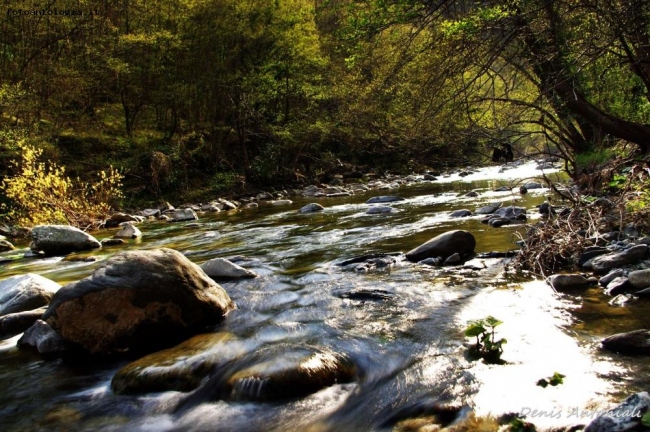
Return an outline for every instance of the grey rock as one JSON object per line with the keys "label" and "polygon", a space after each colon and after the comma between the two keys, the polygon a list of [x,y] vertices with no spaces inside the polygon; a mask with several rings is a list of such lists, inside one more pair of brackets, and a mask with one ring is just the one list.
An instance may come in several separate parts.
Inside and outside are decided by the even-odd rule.
{"label": "grey rock", "polygon": [[200,265],[201,269],[209,276],[213,278],[228,279],[255,278],[257,274],[238,265],[224,258],[214,258]]}
{"label": "grey rock", "polygon": [[472,215],[472,212],[468,210],[464,209],[460,210],[453,211],[450,215],[450,217],[467,217]]}
{"label": "grey rock", "polygon": [[519,217],[526,214],[526,209],[521,207],[510,206],[506,207],[502,207],[498,209],[495,212],[491,213],[495,216],[512,220],[515,220]]}
{"label": "grey rock", "polygon": [[174,222],[189,221],[194,220],[198,220],[198,216],[194,210],[189,208],[179,209],[174,211],[171,215],[171,221]]}
{"label": "grey rock", "polygon": [[387,206],[373,206],[369,208],[368,208],[366,212],[366,214],[379,214],[390,213],[394,211],[395,210],[391,207]]}
{"label": "grey rock", "polygon": [[256,200],[272,200],[273,198],[273,197],[270,193],[266,192],[262,192],[258,194],[255,196]]}
{"label": "grey rock", "polygon": [[53,296],[62,287],[58,283],[36,274],[29,273],[23,275],[13,276],[0,281],[0,316],[18,312],[29,311],[44,306],[48,305]]}
{"label": "grey rock", "polygon": [[557,292],[564,292],[574,290],[579,290],[584,289],[589,287],[590,283],[587,278],[579,274],[556,274],[558,275],[553,275],[547,278],[546,282]]}
{"label": "grey rock", "polygon": [[237,204],[231,201],[220,198],[219,201],[223,206],[223,210],[234,210],[238,208]]}
{"label": "grey rock", "polygon": [[614,296],[630,291],[633,287],[629,282],[627,277],[620,276],[614,279],[606,286],[606,294]]}
{"label": "grey rock", "polygon": [[474,191],[471,191],[467,193],[463,196],[470,197],[478,197],[479,195],[478,193]]}
{"label": "grey rock", "polygon": [[394,196],[376,196],[378,197],[373,197],[366,201],[366,204],[384,203],[393,202],[404,201],[405,199],[400,197]]}
{"label": "grey rock", "polygon": [[423,177],[423,179],[429,181],[434,181],[438,178],[430,174],[424,174]]}
{"label": "grey rock", "polygon": [[418,262],[418,264],[434,266],[438,266],[441,265],[443,260],[439,257],[432,257],[424,259]]}
{"label": "grey rock", "polygon": [[47,323],[39,319],[30,327],[26,330],[22,337],[18,340],[17,345],[20,347],[31,347],[37,350],[41,354],[59,354],[68,350],[68,345],[62,336],[48,325]]}
{"label": "grey rock", "polygon": [[539,189],[543,188],[543,185],[541,183],[537,182],[530,182],[523,185],[527,190]]}
{"label": "grey rock", "polygon": [[161,214],[161,210],[159,209],[143,209],[141,213],[143,216],[148,218],[148,217],[152,216],[156,217],[160,215]]}
{"label": "grey rock", "polygon": [[598,282],[601,286],[605,287],[613,280],[618,277],[624,276],[625,273],[623,269],[614,269],[608,273],[604,276],[601,277]]}
{"label": "grey rock", "polygon": [[510,192],[511,190],[511,189],[505,186],[502,186],[494,190],[494,192]]}
{"label": "grey rock", "polygon": [[311,203],[302,207],[299,211],[301,213],[309,213],[323,211],[324,207],[321,205],[317,203]]}
{"label": "grey rock", "polygon": [[642,289],[650,287],[650,269],[639,270],[630,272],[628,276],[629,281],[632,286],[637,289]]}
{"label": "grey rock", "polygon": [[591,261],[591,267],[595,274],[605,274],[611,270],[611,269],[621,267],[629,264],[633,264],[642,260],[648,255],[648,247],[645,245],[637,245],[623,251],[611,253],[599,256],[595,258]]}
{"label": "grey rock", "polygon": [[148,250],[120,252],[105,261],[90,276],[60,289],[54,296],[43,318],[49,325],[66,339],[94,354],[114,354],[132,351],[142,352],[167,347],[211,325],[218,323],[234,306],[228,294],[198,266],[187,259],[182,253],[169,249]]}
{"label": "grey rock", "polygon": [[636,244],[641,244],[650,245],[650,237],[643,237],[635,241]]}
{"label": "grey rock", "polygon": [[471,233],[461,230],[456,230],[444,233],[435,237],[414,249],[406,253],[406,258],[412,262],[417,262],[430,257],[443,257],[444,259],[456,253],[462,256],[473,252],[476,245],[476,239]]}
{"label": "grey rock", "polygon": [[500,202],[494,202],[484,206],[477,209],[476,209],[474,213],[483,215],[484,214],[491,214],[498,210],[503,204]]}
{"label": "grey rock", "polygon": [[650,354],[650,332],[646,328],[629,332],[615,334],[606,338],[601,341],[602,347],[607,350],[626,354]]}
{"label": "grey rock", "polygon": [[505,225],[511,224],[511,220],[508,218],[496,217],[492,217],[488,220],[487,224],[493,227],[501,227]]}
{"label": "grey rock", "polygon": [[136,227],[130,223],[126,223],[114,236],[114,238],[127,238],[134,239],[138,238],[142,236],[142,232]]}
{"label": "grey rock", "polygon": [[579,258],[577,264],[580,267],[591,268],[591,264],[593,261],[593,259],[599,256],[604,255],[610,252],[610,250],[606,248],[597,246],[593,246],[591,247],[585,248],[583,252]]}
{"label": "grey rock", "polygon": [[252,203],[248,203],[243,206],[243,209],[254,209],[259,207],[258,203],[254,202],[250,202]]}
{"label": "grey rock", "polygon": [[117,226],[124,222],[133,222],[138,223],[141,221],[137,217],[127,214],[118,212],[111,215],[111,217],[106,221],[104,225],[108,228]]}
{"label": "grey rock", "polygon": [[32,235],[35,250],[40,251],[47,255],[63,255],[71,252],[88,250],[102,247],[100,242],[92,236],[74,227],[63,225],[40,225],[33,228]]}
{"label": "grey rock", "polygon": [[443,264],[444,265],[456,265],[462,263],[462,259],[458,253],[455,253],[450,256],[446,258]]}
{"label": "grey rock", "polygon": [[636,428],[641,425],[641,420],[643,416],[650,407],[650,395],[646,392],[641,392],[630,396],[622,403],[616,407],[602,414],[590,422],[584,430],[584,432],[614,432],[631,430]]}
{"label": "grey rock", "polygon": [[24,332],[38,320],[41,319],[47,307],[43,307],[38,309],[8,314],[0,317],[0,338],[4,338],[11,337]]}

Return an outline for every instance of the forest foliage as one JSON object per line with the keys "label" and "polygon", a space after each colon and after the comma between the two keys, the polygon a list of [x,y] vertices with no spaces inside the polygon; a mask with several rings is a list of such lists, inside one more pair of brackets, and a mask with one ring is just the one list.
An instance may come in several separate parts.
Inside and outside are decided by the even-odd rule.
{"label": "forest foliage", "polygon": [[[0,177],[6,181],[21,175],[18,168],[24,149],[32,148],[53,165],[42,168],[51,174],[66,167],[66,176],[91,184],[93,174],[116,168],[124,177],[126,199],[148,197],[194,199],[212,193],[238,193],[247,188],[326,179],[330,173],[362,167],[406,171],[484,160],[494,146],[512,144],[516,154],[553,153],[562,157],[575,178],[597,167],[585,162],[613,152],[645,155],[650,148],[650,5],[644,0],[189,0],[146,1],[55,0],[35,6],[32,1],[4,1],[0,13]],[[0,199],[7,209],[16,208],[22,199],[5,186]],[[80,13],[54,14],[54,10]]]}

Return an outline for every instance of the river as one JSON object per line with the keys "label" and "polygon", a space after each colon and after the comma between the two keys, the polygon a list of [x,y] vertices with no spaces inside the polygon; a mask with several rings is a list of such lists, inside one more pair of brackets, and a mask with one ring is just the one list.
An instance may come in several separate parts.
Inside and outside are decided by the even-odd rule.
{"label": "river", "polygon": [[[533,209],[550,193],[548,189],[532,190],[523,197],[516,193],[492,191],[499,186],[518,187],[520,180],[541,173],[530,163],[515,169],[499,173],[498,167],[489,167],[463,178],[456,175],[385,191],[337,198],[295,199],[292,205],[281,207],[262,204],[256,209],[201,215],[199,228],[186,228],[183,223],[143,223],[143,239],[129,243],[124,249],[174,248],[198,264],[212,258],[242,255],[252,258],[247,267],[261,276],[252,280],[221,283],[238,306],[218,329],[232,333],[251,348],[317,346],[345,353],[358,365],[359,375],[355,382],[336,385],[301,399],[274,403],[261,403],[206,400],[180,411],[175,408],[187,395],[176,391],[139,396],[115,396],[109,386],[114,373],[127,361],[72,362],[46,358],[15,348],[16,337],[0,342],[0,421],[4,431],[34,430],[171,431],[288,431],[316,430],[349,431],[391,430],[384,423],[407,406],[436,403],[470,407],[479,415],[521,412],[540,427],[587,423],[591,410],[607,409],[630,393],[649,387],[650,368],[642,358],[628,358],[599,350],[599,339],[613,333],[647,327],[648,307],[644,302],[616,307],[596,288],[577,295],[556,295],[543,281],[519,275],[495,260],[479,260],[474,263],[485,270],[422,266],[401,260],[394,267],[365,273],[347,270],[336,265],[347,258],[377,252],[405,252],[439,234],[456,228],[471,231],[477,239],[476,252],[513,250],[524,225],[493,228],[480,223],[480,216],[458,219],[448,216],[453,209],[471,209],[496,200],[528,208],[529,222],[538,217]],[[60,258],[22,259],[0,266],[0,278],[28,272],[37,273],[63,284],[85,277],[118,248],[107,248],[91,253],[101,259],[94,263],[64,262]],[[497,328],[497,336],[506,338],[502,366],[469,359],[463,331],[468,321],[492,315],[505,322]],[[395,213],[368,216],[366,200],[375,195],[395,194],[407,199],[394,204]],[[381,290],[387,294],[384,300],[359,300],[344,298],[341,293],[362,290]],[[556,372],[566,375],[563,385],[541,389],[535,382]],[[298,214],[299,207],[315,200],[326,207],[322,213]],[[95,233],[98,239],[112,236],[113,230]],[[462,196],[471,189],[480,193],[476,199]]]}

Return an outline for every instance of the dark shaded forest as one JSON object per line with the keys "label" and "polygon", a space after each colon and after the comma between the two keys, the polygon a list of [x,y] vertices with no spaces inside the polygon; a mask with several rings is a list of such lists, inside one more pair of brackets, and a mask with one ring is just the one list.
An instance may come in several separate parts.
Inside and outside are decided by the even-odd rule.
{"label": "dark shaded forest", "polygon": [[642,0],[366,0],[165,0],[55,0],[41,2],[4,0],[0,14],[0,175],[5,181],[0,198],[6,219],[17,219],[13,211],[29,196],[39,196],[17,178],[43,178],[42,188],[85,189],[81,196],[100,202],[182,198],[185,202],[216,194],[236,194],[263,187],[327,180],[334,173],[353,174],[365,169],[402,172],[489,161],[493,148],[511,145],[515,156],[553,154],[562,158],[573,178],[589,175],[612,158],[646,154],[650,149],[650,4]]}

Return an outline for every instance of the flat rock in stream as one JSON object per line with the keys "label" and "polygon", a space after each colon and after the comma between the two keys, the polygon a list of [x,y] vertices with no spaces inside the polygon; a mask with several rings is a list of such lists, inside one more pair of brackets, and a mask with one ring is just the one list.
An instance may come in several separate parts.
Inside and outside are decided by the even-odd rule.
{"label": "flat rock in stream", "polygon": [[235,307],[227,293],[195,264],[188,260],[183,254],[171,249],[148,250],[120,252],[108,259],[88,277],[60,289],[54,296],[43,318],[67,340],[82,347],[93,354],[116,354],[132,351],[143,352],[164,348],[221,321],[226,313]]}
{"label": "flat rock in stream", "polygon": [[406,258],[412,262],[417,262],[429,258],[434,258],[441,257],[445,259],[457,252],[461,257],[474,252],[476,245],[476,241],[474,236],[469,232],[461,230],[454,231],[450,231],[433,238],[425,243],[406,253]]}
{"label": "flat rock in stream", "polygon": [[401,197],[395,196],[375,196],[377,197],[373,197],[366,201],[366,204],[370,204],[383,203],[393,202],[404,201],[405,199]]}
{"label": "flat rock in stream", "polygon": [[0,338],[8,338],[24,332],[34,324],[37,320],[41,319],[47,307],[43,307],[38,309],[8,314],[0,317]]}
{"label": "flat rock in stream", "polygon": [[244,361],[235,363],[232,367],[212,376],[209,381],[186,401],[185,405],[198,403],[211,399],[226,399],[242,401],[275,402],[303,397],[336,384],[347,383],[355,380],[357,372],[356,366],[348,357],[325,348],[297,347],[289,347],[276,345],[258,351]]}

